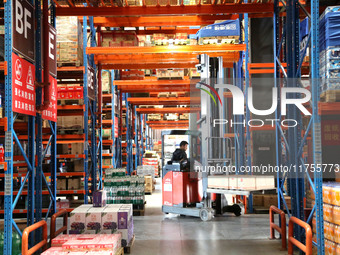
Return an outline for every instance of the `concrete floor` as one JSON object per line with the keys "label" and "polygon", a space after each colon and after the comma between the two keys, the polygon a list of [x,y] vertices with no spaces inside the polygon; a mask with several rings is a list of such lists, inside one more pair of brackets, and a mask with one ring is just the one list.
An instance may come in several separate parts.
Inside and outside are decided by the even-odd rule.
{"label": "concrete floor", "polygon": [[173,215],[164,215],[161,211],[161,204],[162,200],[161,195],[160,179],[157,179],[156,191],[151,195],[146,196],[147,202],[145,216],[134,217],[134,227],[136,239],[131,254],[146,255],[198,255],[202,254],[206,255],[210,253],[213,255],[225,254],[236,255],[243,254],[260,255],[287,254],[287,252],[280,251],[280,241],[268,241],[269,233],[269,220],[268,215],[244,215],[240,217],[236,217],[230,214],[222,217],[217,217],[208,222],[203,222],[197,218]]}

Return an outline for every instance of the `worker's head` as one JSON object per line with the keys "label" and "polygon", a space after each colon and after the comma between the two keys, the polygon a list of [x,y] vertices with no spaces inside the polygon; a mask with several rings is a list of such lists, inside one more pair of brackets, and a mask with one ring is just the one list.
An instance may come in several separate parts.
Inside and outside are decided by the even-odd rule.
{"label": "worker's head", "polygon": [[183,140],[180,144],[180,149],[184,150],[185,152],[187,150],[188,146],[188,142],[184,141]]}

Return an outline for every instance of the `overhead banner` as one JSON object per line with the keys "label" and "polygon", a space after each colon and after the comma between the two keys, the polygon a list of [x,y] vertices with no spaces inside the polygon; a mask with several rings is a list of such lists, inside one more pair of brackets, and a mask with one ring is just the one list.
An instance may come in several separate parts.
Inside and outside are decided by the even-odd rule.
{"label": "overhead banner", "polygon": [[[49,99],[50,103],[48,108],[42,112],[42,118],[46,120],[51,120],[49,121],[57,122],[57,81],[55,78],[50,75],[49,74],[50,92],[50,97]],[[42,99],[44,95],[43,90],[42,89]]]}
{"label": "overhead banner", "polygon": [[88,97],[93,100],[95,100],[95,82],[94,77],[95,79],[95,74],[94,69],[90,66],[88,64],[88,71],[87,75],[88,77],[87,81],[88,91]]}
{"label": "overhead banner", "polygon": [[35,116],[36,114],[36,109],[35,86],[35,66],[27,61],[19,57],[14,53],[12,53],[12,79],[13,83],[12,88],[12,108],[14,112]]}
{"label": "overhead banner", "polygon": [[13,0],[13,43],[13,50],[19,53],[34,63],[35,57],[35,18],[34,13],[35,15],[34,7],[26,0]]}

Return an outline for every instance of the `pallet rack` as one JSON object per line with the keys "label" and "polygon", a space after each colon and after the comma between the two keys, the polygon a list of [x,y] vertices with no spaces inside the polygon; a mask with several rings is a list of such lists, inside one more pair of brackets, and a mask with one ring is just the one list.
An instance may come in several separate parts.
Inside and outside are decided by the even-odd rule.
{"label": "pallet rack", "polygon": [[[287,78],[299,78],[298,35],[298,25],[299,9],[305,12],[306,8],[301,7],[298,0],[292,0],[282,1],[274,0],[274,3],[249,3],[245,0],[235,4],[215,3],[201,6],[201,1],[196,5],[160,6],[146,6],[144,0],[142,6],[129,6],[125,3],[118,6],[89,6],[79,1],[75,4],[69,1],[69,6],[65,6],[57,0],[53,0],[52,17],[56,14],[62,16],[84,16],[83,22],[85,28],[87,23],[87,16],[152,16],[156,19],[147,22],[154,22],[160,24],[168,21],[158,15],[189,15],[193,14],[202,15],[237,13],[244,13],[245,29],[248,29],[247,23],[249,17],[270,17],[274,15],[275,67],[275,76],[279,76],[282,69],[281,61],[278,55],[281,51],[279,27],[280,21],[279,6],[286,6],[287,19],[294,21],[285,24],[284,34],[289,48],[295,50],[287,55]],[[38,113],[36,118],[30,116],[29,127],[29,141],[31,152],[25,159],[30,169],[29,174],[25,178],[29,183],[29,197],[30,201],[28,210],[28,224],[33,224],[34,218],[39,221],[43,211],[41,207],[42,179],[42,136],[41,117]],[[6,104],[4,125],[6,134],[6,141],[5,154],[7,166],[6,178],[8,185],[13,176],[13,156],[12,149],[13,139],[18,140],[14,132],[14,117],[11,106],[11,69],[6,67],[11,65],[12,40],[11,36],[12,20],[12,2],[7,0],[4,4],[6,30],[5,43],[6,65],[2,65],[6,74]],[[319,0],[311,0],[311,43],[312,47],[311,78],[314,79],[318,77],[318,24]],[[324,254],[323,242],[322,195],[322,177],[319,173],[314,175],[314,188],[316,195],[316,205],[314,210],[317,216],[317,238],[318,254]],[[108,69],[151,68],[169,68],[172,63],[157,63],[150,61],[156,56],[152,56],[140,64],[136,62],[141,60],[134,56],[132,64],[130,58],[120,60],[113,64],[110,58],[106,64],[102,62],[102,68]],[[12,185],[5,189],[5,241],[4,254],[11,254],[11,238],[13,220],[14,206],[13,200]],[[319,97],[317,90],[317,84],[313,84],[312,88],[313,100],[313,144],[314,160],[320,164],[321,152],[318,148],[319,142],[320,123],[319,110],[322,111],[325,107],[318,108],[317,102]],[[293,214],[301,219],[303,191],[303,183],[298,182],[291,182],[291,187],[297,187],[291,189],[291,195],[293,199]],[[52,160],[52,184],[50,192],[52,197],[52,211],[55,210],[55,197],[56,193],[55,184],[56,172],[55,160]],[[38,19],[37,40],[37,50],[40,51],[40,1],[35,0],[36,8],[36,15]],[[145,127],[146,149],[150,149],[151,143],[150,129],[146,123],[146,117],[141,114],[142,122]],[[304,144],[296,140],[299,134],[289,135],[290,152],[299,151],[297,144]],[[235,133],[243,135],[246,131],[247,157],[246,164],[251,165],[251,159],[249,155],[249,148],[250,135],[248,130],[240,130]],[[281,140],[281,131],[277,127],[276,131],[277,141],[277,159],[280,164]],[[246,64],[249,60],[248,33],[245,33],[245,48],[237,49],[245,52],[244,54]],[[186,68],[194,66],[197,62],[193,60],[189,63],[182,63],[179,56],[175,66]],[[240,61],[235,69],[235,77],[243,77]],[[126,18],[122,17],[114,19],[117,27],[126,22]],[[97,139],[91,138],[93,155],[97,155],[95,146]],[[99,54],[92,44],[87,53],[96,55]],[[32,168],[35,164],[37,160],[37,180],[34,184],[34,172]],[[197,24],[197,18],[188,18],[188,25]],[[36,159],[33,151],[35,133],[37,134],[36,145]],[[246,85],[246,91],[249,86],[248,79],[250,74],[245,71]],[[100,49],[104,55],[115,53],[107,49]],[[53,151],[56,145],[56,137],[51,138]],[[94,120],[96,111],[94,103],[91,113]],[[86,166],[88,162],[88,151],[84,151]],[[92,176],[96,175],[96,163],[92,169]],[[37,81],[41,81],[41,73],[36,73]],[[88,105],[85,105],[85,117],[88,117]],[[101,21],[101,26],[112,21],[108,20]],[[56,125],[50,122],[52,130],[56,131]],[[126,48],[126,54],[130,56],[131,48]],[[293,163],[299,164],[300,160],[294,157]],[[37,200],[34,204],[34,190],[36,190]],[[99,146],[104,145],[104,141],[99,138]],[[245,159],[240,159],[238,164],[245,164]],[[36,131],[34,124],[35,120],[39,126]],[[38,58],[36,65],[40,66],[41,62]],[[177,27],[172,31],[182,31]],[[105,61],[95,57],[95,61]],[[284,191],[280,187],[279,196]],[[282,179],[278,177],[279,183],[282,183]],[[295,116],[294,111],[288,114]],[[88,139],[87,131],[84,139]],[[101,170],[99,166],[99,175],[101,176]],[[92,126],[92,134],[94,129],[93,121]],[[238,144],[245,144],[243,140]],[[97,178],[93,178],[94,185]],[[92,22],[91,29],[95,28]],[[84,42],[87,33],[84,33]],[[163,52],[169,52],[165,48]],[[239,149],[245,147],[240,145]],[[101,181],[99,177],[99,188]],[[119,166],[119,159],[116,165]],[[297,86],[293,82],[292,86]]]}
{"label": "pallet rack", "polygon": [[[319,111],[319,103],[320,99],[319,88],[319,44],[318,40],[319,36],[319,0],[310,0],[310,14],[306,9],[298,0],[289,0],[284,3],[286,19],[281,18],[279,1],[274,0],[274,74],[277,80],[275,86],[280,89],[282,85],[278,79],[282,79],[287,87],[299,87],[298,81],[301,76],[301,69],[308,45],[303,50],[302,56],[300,56],[299,39],[300,13],[310,17],[311,23],[308,39],[311,51],[310,76],[312,99],[311,105],[312,111],[312,116],[309,124],[303,135],[301,128],[289,129],[286,132],[286,136],[279,125],[276,126],[276,141],[277,165],[285,164],[298,166],[299,165],[305,166],[305,160],[303,156],[302,149],[312,129],[313,156],[313,162],[318,170],[314,172],[313,180],[307,170],[302,173],[298,172],[280,175],[282,174],[277,174],[278,188],[278,200],[279,208],[288,208],[283,197],[285,191],[284,184],[287,178],[288,186],[288,193],[292,198],[292,210],[288,217],[294,216],[304,221],[304,211],[303,202],[305,195],[305,185],[304,180],[306,177],[315,195],[315,205],[307,221],[309,224],[315,212],[316,220],[316,232],[317,242],[312,242],[317,248],[318,254],[325,254],[323,223],[323,209],[322,186],[323,175],[318,166],[322,164],[321,125]],[[297,120],[300,127],[302,123],[301,113],[296,109],[288,108],[287,118]],[[294,233],[296,239],[303,241],[303,233],[301,229],[297,228]],[[282,157],[282,143],[285,143],[287,159],[286,162]],[[277,110],[275,119],[281,119],[281,113]],[[286,61],[286,69],[282,62]],[[284,41],[287,45],[283,46]]]}

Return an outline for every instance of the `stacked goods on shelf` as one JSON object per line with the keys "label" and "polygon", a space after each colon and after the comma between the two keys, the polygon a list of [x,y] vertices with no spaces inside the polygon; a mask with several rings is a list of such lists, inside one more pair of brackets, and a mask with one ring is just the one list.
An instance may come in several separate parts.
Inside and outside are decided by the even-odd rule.
{"label": "stacked goods on shelf", "polygon": [[152,176],[144,176],[145,184],[145,193],[149,193],[151,194],[154,189],[154,181]]}
{"label": "stacked goods on shelf", "polygon": [[68,99],[82,99],[83,97],[83,87],[81,86],[74,86],[70,85],[66,86],[62,86],[58,85],[57,91],[57,97],[59,100]]}
{"label": "stacked goods on shelf", "polygon": [[275,189],[275,181],[274,176],[267,176],[257,175],[259,176],[251,175],[217,175],[213,176],[208,176],[208,187],[211,188],[233,189],[238,190],[258,190]]}
{"label": "stacked goods on shelf", "polygon": [[188,75],[190,79],[199,78],[200,78],[200,74],[197,70],[196,68],[190,68],[189,70],[188,68],[189,74],[190,75]]}
{"label": "stacked goods on shelf", "polygon": [[82,234],[89,234],[95,236],[99,236],[96,234],[112,234],[117,233],[122,235],[122,239],[121,244],[124,248],[128,245],[133,237],[133,209],[132,204],[112,204],[102,207],[94,207],[91,205],[82,205],[73,210],[70,214],[69,234],[81,235]]}
{"label": "stacked goods on shelf", "polygon": [[158,96],[159,98],[164,97],[162,98],[167,97],[165,98],[172,97],[178,97],[178,93],[174,92],[161,92],[157,94],[159,95]]}
{"label": "stacked goods on shelf", "polygon": [[111,74],[109,72],[105,71],[103,72],[102,73],[102,80],[101,78],[102,84],[102,92],[107,94],[111,93]]}
{"label": "stacked goods on shelf", "polygon": [[156,75],[158,79],[184,79],[184,69],[176,68],[172,69],[156,69]]}
{"label": "stacked goods on shelf", "polygon": [[120,74],[120,79],[123,80],[143,80],[145,76],[145,75],[144,71],[132,70],[128,71],[121,71]]}
{"label": "stacked goods on shelf", "polygon": [[[304,50],[306,46],[309,42],[308,41],[309,23],[309,19],[308,17],[306,18],[300,22],[300,34],[299,32],[300,40],[300,60],[301,58]],[[304,62],[309,62],[309,47],[307,47],[306,55],[305,55],[303,63]]]}
{"label": "stacked goods on shelf", "polygon": [[135,32],[131,31],[127,32],[128,31],[103,31],[102,34],[102,46],[105,47],[125,47],[138,46],[138,38]]}
{"label": "stacked goods on shelf", "polygon": [[224,21],[204,27],[199,30],[196,35],[199,43],[200,45],[209,44],[237,44],[239,43],[240,33],[240,27],[239,20],[237,19],[235,20],[228,20]]}
{"label": "stacked goods on shelf", "polygon": [[78,18],[78,17],[72,16],[67,17],[57,17],[56,27],[57,31],[57,39],[58,37],[57,46],[57,58],[58,64],[75,64],[79,67],[83,62],[83,34],[82,27]]}
{"label": "stacked goods on shelf", "polygon": [[154,142],[153,146],[153,150],[156,152],[160,159],[162,155],[162,146],[161,141],[157,141],[159,142]]}
{"label": "stacked goods on shelf", "polygon": [[62,129],[72,130],[71,129],[75,131],[76,132],[82,131],[82,130],[84,127],[84,116],[57,116],[57,124],[59,133]]}
{"label": "stacked goods on shelf", "polygon": [[184,113],[180,115],[179,118],[181,120],[189,120],[189,113]]}
{"label": "stacked goods on shelf", "polygon": [[85,234],[81,235],[71,235],[63,234],[58,236],[51,241],[51,248],[42,253],[42,255],[61,255],[65,254],[70,255],[105,255],[109,255],[116,254],[121,249],[122,237],[123,236],[119,233],[115,234],[111,234],[105,235],[100,234],[98,235]]}
{"label": "stacked goods on shelf", "polygon": [[154,151],[146,151],[143,156],[142,164],[146,166],[153,166],[154,168],[155,177],[161,176],[159,175],[160,169],[160,164],[159,155]]}
{"label": "stacked goods on shelf", "polygon": [[154,177],[155,173],[154,168],[153,166],[143,165],[139,166],[137,166],[137,176],[150,176]]}
{"label": "stacked goods on shelf", "polygon": [[321,88],[321,98],[325,99],[326,102],[332,102],[340,100],[340,57],[340,37],[337,32],[338,27],[340,24],[340,7],[339,6],[335,7],[328,7],[325,11],[320,18],[320,37],[319,41],[320,49],[320,66]]}
{"label": "stacked goods on shelf", "polygon": [[158,121],[162,120],[162,115],[160,114],[149,114],[147,115],[148,121]]}
{"label": "stacked goods on shelf", "polygon": [[153,46],[159,46],[178,45],[186,45],[190,44],[190,40],[187,33],[177,33],[174,35],[168,35],[160,33],[154,33],[151,40]]}
{"label": "stacked goods on shelf", "polygon": [[143,205],[145,200],[144,195],[144,178],[136,176],[126,176],[126,168],[119,168],[117,169],[105,169],[104,189],[107,193],[107,204],[124,204]]}
{"label": "stacked goods on shelf", "polygon": [[138,35],[138,39],[139,47],[147,47],[152,46],[152,35]]}
{"label": "stacked goods on shelf", "polygon": [[4,30],[5,28],[2,24],[0,27],[0,61],[4,61],[5,54],[4,47],[4,36],[5,32]]}
{"label": "stacked goods on shelf", "polygon": [[168,120],[174,120],[172,121],[178,120],[178,114],[172,113],[168,113],[170,114],[165,114],[165,119]]}
{"label": "stacked goods on shelf", "polygon": [[[340,254],[335,251],[340,251],[340,183],[333,182],[329,183],[323,183],[323,203],[324,226],[325,248],[326,254]],[[313,218],[312,222],[313,228],[313,232],[316,233],[316,218]],[[312,204],[314,206],[315,202],[314,200]]]}

